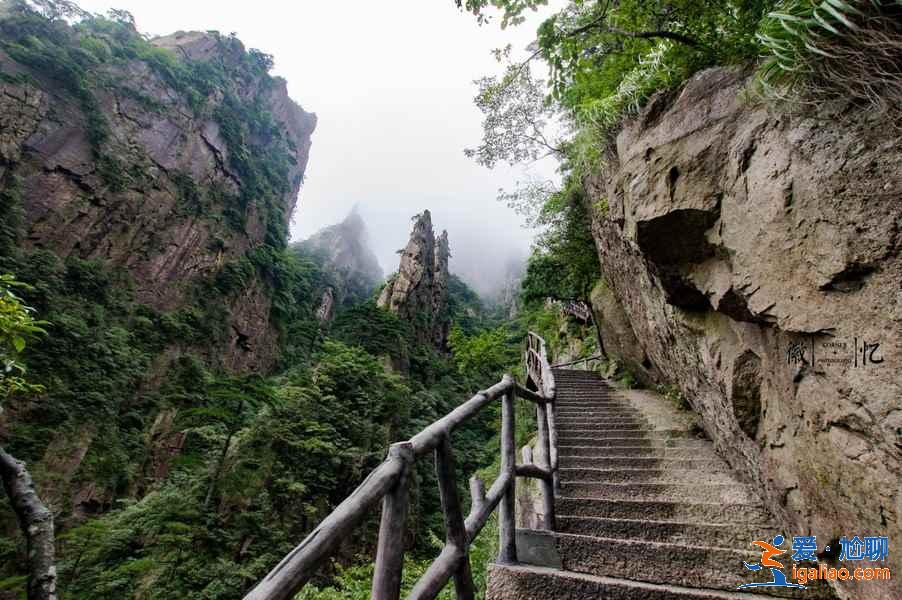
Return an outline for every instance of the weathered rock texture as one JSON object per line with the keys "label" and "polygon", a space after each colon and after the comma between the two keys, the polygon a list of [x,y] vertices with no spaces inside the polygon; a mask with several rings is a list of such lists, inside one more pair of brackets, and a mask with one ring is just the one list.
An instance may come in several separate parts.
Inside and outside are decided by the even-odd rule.
{"label": "weathered rock texture", "polygon": [[[238,200],[248,183],[237,170],[216,111],[223,101],[221,89],[202,101],[201,111],[142,60],[99,64],[90,89],[109,134],[99,149],[93,141],[90,117],[69,90],[42,70],[20,63],[0,50],[0,68],[5,76],[0,83],[0,183],[18,188],[25,217],[25,247],[50,250],[60,256],[101,259],[128,270],[135,284],[136,300],[158,310],[173,310],[183,305],[199,280],[213,278],[224,265],[263,244],[269,230],[287,230],[287,221],[295,205],[306,164],[316,118],[289,99],[284,79],[235,81],[230,91],[240,102],[257,103],[269,113],[290,153],[286,190],[275,206],[267,206],[253,197],[243,206]],[[264,281],[257,277],[228,298],[230,339],[227,345],[212,352],[227,369],[267,368],[276,357],[276,331],[269,319],[271,304]],[[228,70],[244,58],[245,51],[239,42],[212,33],[180,33],[153,41],[158,47],[172,49],[183,61],[208,61]],[[246,139],[248,153],[276,143],[273,139]]]}
{"label": "weathered rock texture", "polygon": [[[888,535],[890,540],[902,539],[902,479],[902,380],[899,376],[902,336],[902,263],[899,258],[902,217],[902,148],[876,117],[840,107],[819,115],[787,116],[742,101],[744,78],[739,72],[717,69],[696,75],[677,96],[658,96],[618,136],[603,171],[587,182],[593,204],[606,198],[608,210],[594,212],[593,228],[605,280],[593,299],[610,349],[651,380],[676,384],[694,407],[720,453],[762,493],[791,535],[815,534],[821,551],[828,545],[836,552],[840,536]],[[902,588],[895,581],[842,584],[840,593],[855,598],[899,598]],[[902,569],[902,556],[891,549],[885,566]],[[862,344],[880,344],[876,351],[863,351]]]}
{"label": "weathered rock texture", "polygon": [[355,209],[340,223],[326,227],[297,245],[301,251],[313,255],[326,272],[329,279],[328,289],[324,290],[320,306],[320,319],[327,321],[334,315],[334,305],[365,300],[383,279],[383,273],[376,257],[369,245],[369,238],[365,223]]}
{"label": "weathered rock texture", "polygon": [[386,284],[378,300],[378,306],[388,309],[414,325],[417,338],[420,343],[431,344],[443,351],[446,347],[450,324],[448,305],[448,261],[450,257],[448,237],[445,230],[437,240],[433,231],[430,212],[426,210],[415,218],[415,224],[408,243],[402,252],[398,271]]}

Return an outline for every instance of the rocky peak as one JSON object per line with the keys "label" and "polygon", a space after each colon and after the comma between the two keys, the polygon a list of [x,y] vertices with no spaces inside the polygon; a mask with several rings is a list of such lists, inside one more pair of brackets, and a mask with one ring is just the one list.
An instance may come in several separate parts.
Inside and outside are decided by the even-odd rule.
{"label": "rocky peak", "polygon": [[448,312],[448,262],[450,254],[447,230],[436,240],[432,225],[430,212],[426,210],[421,214],[416,216],[409,242],[402,252],[398,272],[388,281],[379,298],[378,305],[417,325],[416,330],[417,339],[423,343],[429,343],[440,349],[445,349],[450,322]]}
{"label": "rocky peak", "polygon": [[383,272],[369,244],[369,237],[365,222],[355,209],[341,222],[324,228],[297,245],[298,249],[315,257],[331,279],[329,301],[339,304],[349,301],[366,299],[383,279]]}

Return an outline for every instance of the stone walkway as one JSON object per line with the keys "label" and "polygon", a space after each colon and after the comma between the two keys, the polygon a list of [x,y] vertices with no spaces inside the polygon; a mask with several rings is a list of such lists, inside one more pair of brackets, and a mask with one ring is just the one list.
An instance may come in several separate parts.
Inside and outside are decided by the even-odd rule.
{"label": "stone walkway", "polygon": [[[754,595],[735,589],[743,583],[771,581],[768,569],[752,573],[742,563],[759,563],[762,555],[750,543],[754,540],[770,540],[780,532],[753,489],[736,478],[727,464],[716,455],[712,443],[693,434],[691,414],[679,412],[658,394],[616,391],[594,373],[570,370],[556,370],[561,492],[556,499],[557,533],[518,529],[518,565],[491,565],[487,600],[602,599],[666,599],[833,598],[830,589],[822,586],[800,590],[788,588],[763,588]],[[778,558],[789,571],[793,563],[786,553]]]}

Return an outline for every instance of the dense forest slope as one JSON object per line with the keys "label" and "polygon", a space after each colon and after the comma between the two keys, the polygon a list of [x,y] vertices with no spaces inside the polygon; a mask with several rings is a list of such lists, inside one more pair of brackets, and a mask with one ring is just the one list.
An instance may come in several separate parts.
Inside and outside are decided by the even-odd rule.
{"label": "dense forest slope", "polygon": [[[606,346],[647,383],[674,384],[702,418],[705,429],[731,464],[756,483],[792,531],[807,532],[836,549],[839,537],[858,535],[902,536],[899,510],[902,467],[899,450],[901,384],[898,367],[902,322],[900,249],[902,154],[885,116],[858,112],[841,102],[804,116],[776,113],[742,100],[746,76],[733,69],[712,69],[694,76],[678,93],[656,95],[638,117],[625,123],[600,172],[587,180],[587,197],[603,278],[592,297]],[[891,597],[894,589],[882,582],[858,582],[854,597]],[[887,559],[899,570],[899,556]]]}

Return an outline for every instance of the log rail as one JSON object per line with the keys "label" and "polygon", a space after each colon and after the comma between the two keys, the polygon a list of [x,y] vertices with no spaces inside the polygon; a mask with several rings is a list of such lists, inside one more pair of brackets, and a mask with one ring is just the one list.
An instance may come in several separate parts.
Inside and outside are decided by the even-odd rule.
{"label": "log rail", "polygon": [[[543,498],[545,529],[554,530],[554,490],[558,487],[557,434],[555,424],[555,382],[547,357],[545,340],[530,331],[525,355],[526,386],[519,385],[509,374],[488,389],[480,391],[468,400],[406,441],[392,444],[386,459],[248,594],[243,600],[291,600],[381,500],[382,509],[371,595],[372,600],[397,600],[400,596],[404,549],[405,523],[408,509],[411,472],[414,462],[432,453],[434,457],[447,539],[440,553],[412,589],[408,599],[423,600],[435,598],[453,577],[458,600],[473,600],[475,596],[468,549],[496,508],[499,514],[499,553],[496,561],[505,564],[517,563],[515,505],[517,476],[539,479]],[[451,433],[476,415],[486,406],[501,401],[501,468],[498,476],[486,492],[483,481],[474,476],[470,481],[471,509],[465,518],[457,489]],[[537,418],[537,440],[535,456],[528,446],[522,449],[523,462],[517,465],[515,445],[515,402],[518,397],[535,403]]]}

